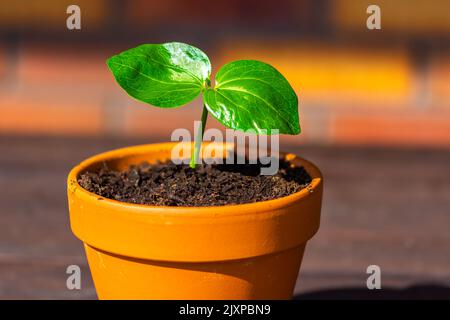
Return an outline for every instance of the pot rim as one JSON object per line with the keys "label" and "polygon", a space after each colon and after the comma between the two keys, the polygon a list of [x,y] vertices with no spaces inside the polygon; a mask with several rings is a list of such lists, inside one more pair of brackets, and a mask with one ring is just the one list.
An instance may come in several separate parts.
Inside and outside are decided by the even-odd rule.
{"label": "pot rim", "polygon": [[[91,166],[104,161],[108,161],[138,154],[143,154],[158,150],[167,149],[168,144],[176,145],[181,142],[165,142],[161,143],[144,144],[120,148],[100,153],[86,159],[71,169],[67,179],[69,192],[81,192],[81,197],[95,198],[102,201],[102,205],[107,205],[116,208],[131,208],[133,213],[141,214],[164,213],[165,216],[179,216],[179,215],[196,217],[219,216],[235,216],[244,215],[255,212],[255,206],[266,205],[272,209],[286,207],[296,202],[301,199],[306,198],[316,191],[323,180],[322,174],[318,168],[311,162],[294,154],[281,152],[288,160],[295,164],[303,166],[312,179],[307,188],[303,188],[297,192],[290,195],[274,199],[242,204],[238,204],[214,206],[160,206],[129,203],[103,197],[87,190],[78,183],[78,176],[85,171]],[[229,144],[223,143],[224,146],[229,147]],[[127,214],[132,213],[129,210]]]}

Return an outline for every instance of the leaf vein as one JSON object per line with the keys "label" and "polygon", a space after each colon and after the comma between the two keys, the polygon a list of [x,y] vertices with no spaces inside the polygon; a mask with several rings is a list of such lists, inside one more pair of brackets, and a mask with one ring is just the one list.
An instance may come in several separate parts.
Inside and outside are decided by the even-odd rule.
{"label": "leaf vein", "polygon": [[[174,83],[160,80],[158,79],[153,78],[143,73],[138,69],[134,68],[131,66],[124,64],[123,64],[116,62],[113,61],[112,64],[115,64],[121,67],[123,67],[131,69],[136,71],[141,75],[144,77],[157,82],[166,84],[174,86]],[[183,81],[181,81],[176,84],[188,84],[192,85],[192,83]]]}

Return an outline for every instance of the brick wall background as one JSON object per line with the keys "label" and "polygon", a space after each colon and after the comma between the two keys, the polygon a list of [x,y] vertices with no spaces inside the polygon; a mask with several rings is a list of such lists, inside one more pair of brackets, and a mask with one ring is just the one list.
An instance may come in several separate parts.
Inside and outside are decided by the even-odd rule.
{"label": "brick wall background", "polygon": [[[450,10],[450,2],[442,0],[418,1],[377,1],[382,11],[382,30],[370,31],[366,29],[366,9],[370,1],[284,0],[273,1],[241,0],[216,1],[196,0],[175,1],[115,0],[42,1],[2,0],[0,4],[0,135],[83,135],[156,136],[162,140],[168,140],[173,128],[186,127],[192,130],[192,122],[200,117],[201,109],[199,99],[182,108],[166,110],[150,107],[132,100],[116,85],[105,64],[106,57],[138,44],[177,41],[191,43],[203,49],[210,57],[215,71],[226,62],[241,58],[259,59],[272,64],[286,76],[299,95],[299,107],[303,133],[297,137],[285,136],[282,140],[291,143],[397,145],[450,147],[450,20],[446,16]],[[82,31],[66,30],[66,9],[69,4],[79,4],[82,14]],[[209,121],[209,126],[222,128],[218,121]]]}

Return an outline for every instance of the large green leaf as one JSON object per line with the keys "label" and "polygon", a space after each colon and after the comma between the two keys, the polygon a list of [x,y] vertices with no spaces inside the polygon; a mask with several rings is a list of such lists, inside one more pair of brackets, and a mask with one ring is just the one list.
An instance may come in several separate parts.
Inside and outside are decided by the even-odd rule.
{"label": "large green leaf", "polygon": [[170,108],[180,106],[189,102],[199,95],[209,80],[211,67],[208,57],[199,49],[183,43],[172,42],[164,44],[144,44],[125,51],[108,59],[107,63],[116,80],[127,93],[138,100],[160,107]]}
{"label": "large green leaf", "polygon": [[215,79],[215,88],[206,90],[204,94],[205,103],[208,110],[216,119],[229,128],[244,131],[252,129],[257,133],[266,133],[265,130],[279,129],[279,133],[290,134],[296,134],[300,133],[298,114],[298,100],[294,91],[286,79],[273,67],[263,62],[252,60],[239,60],[224,65],[218,72]]}

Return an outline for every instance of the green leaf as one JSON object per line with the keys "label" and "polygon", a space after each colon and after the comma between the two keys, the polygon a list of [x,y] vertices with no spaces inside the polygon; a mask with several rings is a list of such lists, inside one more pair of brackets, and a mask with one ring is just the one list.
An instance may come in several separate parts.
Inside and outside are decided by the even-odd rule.
{"label": "green leaf", "polygon": [[107,64],[120,86],[131,96],[138,100],[160,107],[169,108],[183,105],[191,101],[198,96],[209,82],[211,67],[208,57],[201,50],[186,44],[174,42],[162,44],[144,44],[125,51],[108,59]]}
{"label": "green leaf", "polygon": [[239,60],[224,65],[218,72],[215,78],[216,86],[212,89],[207,89],[204,93],[204,98],[207,109],[216,119],[229,128],[244,131],[252,129],[259,134],[263,133],[270,134],[270,130],[277,129],[284,134],[300,134],[300,128],[298,116],[298,99],[294,91],[286,79],[273,67],[263,62],[252,60]]}

